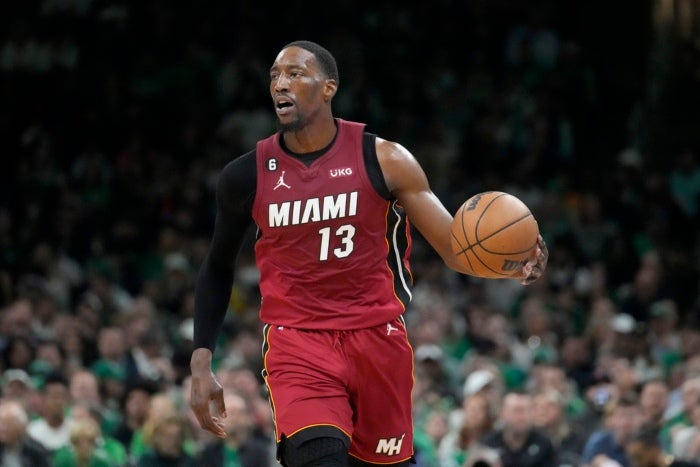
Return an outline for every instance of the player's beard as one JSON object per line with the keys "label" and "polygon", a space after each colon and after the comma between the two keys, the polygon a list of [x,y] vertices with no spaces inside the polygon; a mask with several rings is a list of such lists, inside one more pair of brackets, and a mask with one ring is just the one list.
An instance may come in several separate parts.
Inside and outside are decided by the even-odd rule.
{"label": "player's beard", "polygon": [[279,120],[278,121],[279,130],[282,132],[294,132],[304,128],[306,124],[306,120],[302,117],[297,114],[291,121],[283,122]]}

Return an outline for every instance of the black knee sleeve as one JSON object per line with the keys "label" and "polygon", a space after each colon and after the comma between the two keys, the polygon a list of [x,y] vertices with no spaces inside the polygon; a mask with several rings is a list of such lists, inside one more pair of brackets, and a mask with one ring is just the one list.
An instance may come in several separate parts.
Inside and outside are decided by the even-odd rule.
{"label": "black knee sleeve", "polygon": [[322,437],[318,438],[313,438],[302,442],[298,445],[285,438],[280,447],[281,456],[280,461],[284,467],[348,467],[348,460],[347,447],[345,443],[342,439],[330,437]]}

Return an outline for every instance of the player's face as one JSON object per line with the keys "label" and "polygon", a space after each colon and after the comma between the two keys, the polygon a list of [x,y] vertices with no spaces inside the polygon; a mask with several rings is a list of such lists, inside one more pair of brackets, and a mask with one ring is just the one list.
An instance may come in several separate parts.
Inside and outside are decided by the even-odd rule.
{"label": "player's face", "polygon": [[318,114],[328,100],[328,84],[334,82],[324,76],[313,53],[298,47],[289,47],[281,51],[276,58],[270,70],[270,91],[278,118],[283,131],[292,131],[300,129],[308,125]]}

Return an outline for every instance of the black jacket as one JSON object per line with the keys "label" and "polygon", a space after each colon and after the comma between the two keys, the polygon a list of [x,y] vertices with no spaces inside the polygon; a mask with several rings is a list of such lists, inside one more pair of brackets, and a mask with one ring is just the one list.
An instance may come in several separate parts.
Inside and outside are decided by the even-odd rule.
{"label": "black jacket", "polygon": [[483,440],[484,444],[499,451],[501,460],[503,467],[553,467],[557,466],[557,453],[549,437],[537,429],[532,428],[527,439],[522,448],[516,451],[511,450],[506,444],[504,440],[502,431],[496,431],[486,436]]}
{"label": "black jacket", "polygon": [[[21,440],[20,457],[20,462],[23,467],[50,467],[52,456],[50,452],[46,450],[43,446],[34,440],[27,436]],[[0,465],[2,463],[5,452],[5,445],[0,442]]]}

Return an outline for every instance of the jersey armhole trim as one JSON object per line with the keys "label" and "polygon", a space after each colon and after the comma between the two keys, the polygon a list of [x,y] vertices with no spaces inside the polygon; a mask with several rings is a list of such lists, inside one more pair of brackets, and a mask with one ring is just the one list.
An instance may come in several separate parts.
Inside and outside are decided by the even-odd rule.
{"label": "jersey armhole trim", "polygon": [[363,156],[368,177],[373,187],[380,196],[386,200],[394,200],[386,184],[378,159],[376,149],[376,134],[365,132],[363,135],[362,146],[363,144]]}

